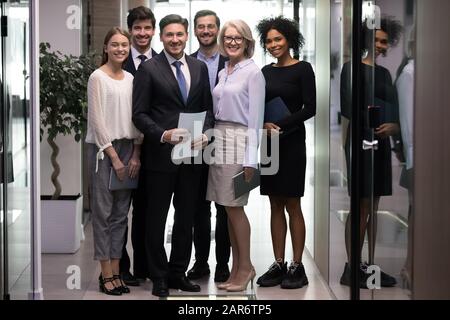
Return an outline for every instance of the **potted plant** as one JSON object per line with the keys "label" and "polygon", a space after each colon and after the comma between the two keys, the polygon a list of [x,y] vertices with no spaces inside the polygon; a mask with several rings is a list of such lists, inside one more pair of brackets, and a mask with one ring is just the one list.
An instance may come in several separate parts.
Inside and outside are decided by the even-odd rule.
{"label": "potted plant", "polygon": [[50,158],[53,170],[51,177],[51,181],[54,187],[54,193],[50,196],[41,196],[42,252],[51,253],[71,253],[77,251],[80,245],[81,233],[82,198],[81,194],[70,196],[62,195],[62,187],[58,179],[61,169],[57,159],[60,149],[56,142],[57,135],[71,135],[77,143],[84,137],[86,125],[87,93],[87,84],[89,76],[96,68],[94,54],[88,54],[77,56],[63,54],[59,51],[53,52],[49,43],[40,43],[40,118],[41,124],[40,131],[41,141],[46,133],[46,139],[51,148],[51,154]]}

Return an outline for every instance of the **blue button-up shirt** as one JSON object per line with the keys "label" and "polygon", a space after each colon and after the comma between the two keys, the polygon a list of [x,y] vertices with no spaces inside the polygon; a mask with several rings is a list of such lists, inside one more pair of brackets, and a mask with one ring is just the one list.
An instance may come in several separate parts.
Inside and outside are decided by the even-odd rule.
{"label": "blue button-up shirt", "polygon": [[208,69],[209,77],[211,92],[212,92],[215,86],[219,64],[220,53],[216,52],[214,55],[209,58],[204,55],[201,51],[198,51],[197,55],[197,59],[198,59],[206,63]]}

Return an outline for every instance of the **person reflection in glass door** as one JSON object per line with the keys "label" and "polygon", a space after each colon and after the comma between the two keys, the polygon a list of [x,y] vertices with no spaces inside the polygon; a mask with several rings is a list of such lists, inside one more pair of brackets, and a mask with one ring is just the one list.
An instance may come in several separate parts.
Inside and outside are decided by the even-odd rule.
{"label": "person reflection in glass door", "polygon": [[414,91],[414,68],[415,46],[416,30],[413,26],[409,32],[405,57],[398,70],[396,84],[399,100],[399,115],[401,131],[402,145],[402,154],[399,158],[404,164],[401,174],[400,181],[400,185],[408,190],[408,198],[409,202],[408,209],[408,235],[407,254],[404,266],[401,271],[401,276],[403,284],[403,288],[411,289],[412,261],[412,239],[413,221],[412,217],[413,191],[413,135]]}
{"label": "person reflection in glass door", "polygon": [[[368,178],[371,168],[371,152],[360,150],[363,164],[359,173],[363,178],[363,184],[361,188],[360,217],[360,250],[362,251],[365,235],[367,230],[369,241],[369,247],[375,249],[375,242],[377,229],[376,216],[373,220],[374,224],[372,227],[370,218],[371,210],[371,195],[373,191],[373,214],[377,214],[380,197],[392,195],[392,171],[390,137],[399,133],[398,104],[397,94],[389,71],[375,62],[380,55],[386,56],[389,48],[398,45],[403,29],[399,22],[389,17],[382,17],[379,29],[370,30],[365,22],[362,28],[362,35],[363,57],[361,67],[363,83],[366,88],[361,88],[363,92],[364,103],[361,107],[363,122],[364,120],[363,139],[371,141],[373,129],[379,147],[373,151],[373,180]],[[350,120],[349,129],[345,141],[345,152],[347,168],[348,188],[349,194],[351,193],[350,156],[351,145],[350,138],[352,125],[351,120],[352,109],[351,76],[351,62],[346,62],[343,67],[341,75],[341,115]],[[367,280],[370,275],[366,272],[367,268],[367,262],[360,262],[360,288],[367,288]],[[378,124],[372,129],[374,123],[369,123],[369,107],[373,104],[380,108]],[[347,218],[345,230],[345,241],[348,261],[350,261],[350,227],[351,223],[350,214]],[[382,271],[380,281],[381,287],[391,287],[396,285],[396,279]],[[340,280],[341,285],[350,285],[350,268],[347,262]]]}

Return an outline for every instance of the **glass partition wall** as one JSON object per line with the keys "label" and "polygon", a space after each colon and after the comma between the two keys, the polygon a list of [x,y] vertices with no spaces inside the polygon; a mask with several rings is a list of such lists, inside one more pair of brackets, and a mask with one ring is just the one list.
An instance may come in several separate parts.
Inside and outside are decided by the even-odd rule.
{"label": "glass partition wall", "polygon": [[1,3],[2,9],[2,17],[6,16],[7,28],[1,30],[2,34],[1,43],[1,58],[2,70],[1,78],[2,88],[1,139],[1,191],[0,200],[1,204],[2,256],[2,293],[4,299],[26,299],[31,287],[31,254],[30,223],[31,219],[30,210],[30,112],[29,99],[30,95],[29,74],[29,1],[6,1]]}

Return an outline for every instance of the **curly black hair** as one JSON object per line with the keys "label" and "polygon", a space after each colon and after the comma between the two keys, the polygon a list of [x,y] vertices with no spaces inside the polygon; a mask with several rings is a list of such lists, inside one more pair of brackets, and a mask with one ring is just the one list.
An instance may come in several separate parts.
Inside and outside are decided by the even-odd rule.
{"label": "curly black hair", "polygon": [[266,18],[262,20],[257,24],[256,28],[259,34],[260,43],[265,52],[267,51],[265,46],[265,42],[267,37],[268,32],[273,29],[281,33],[286,39],[289,45],[294,51],[298,51],[304,47],[305,41],[304,36],[300,33],[298,24],[296,21],[286,18],[282,16],[271,18]]}
{"label": "curly black hair", "polygon": [[393,16],[386,16],[381,18],[381,25],[380,29],[387,33],[389,38],[388,41],[389,45],[393,47],[397,46],[403,33],[403,26],[402,26],[400,21],[396,20]]}
{"label": "curly black hair", "polygon": [[[400,39],[403,32],[403,27],[400,22],[401,21],[395,20],[394,16],[383,16],[380,21],[380,27],[375,29],[385,31],[388,36],[388,43],[390,47],[394,47],[398,45]],[[368,21],[364,21],[362,29],[362,37],[364,49],[369,49],[373,44],[373,33],[375,30],[368,27]]]}

